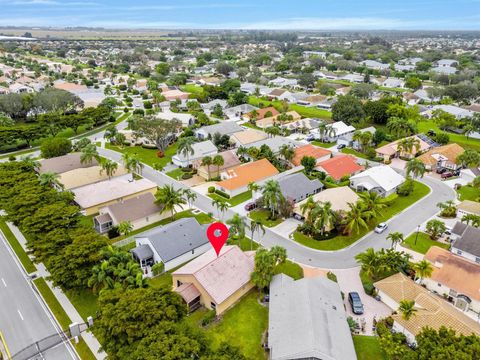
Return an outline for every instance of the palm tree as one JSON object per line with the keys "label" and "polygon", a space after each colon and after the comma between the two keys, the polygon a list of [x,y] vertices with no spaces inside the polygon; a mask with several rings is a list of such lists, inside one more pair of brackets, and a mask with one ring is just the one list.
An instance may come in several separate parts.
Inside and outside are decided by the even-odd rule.
{"label": "palm tree", "polygon": [[463,131],[464,129],[464,134],[468,140],[470,135],[474,132],[475,132],[475,128],[472,124],[468,124],[464,126]]}
{"label": "palm tree", "polygon": [[117,128],[113,125],[109,127],[105,130],[104,137],[105,139],[110,141],[110,142],[115,138],[118,133],[118,132]]}
{"label": "palm tree", "polygon": [[415,309],[415,301],[411,300],[402,300],[401,302],[400,300],[398,311],[402,314],[402,318],[407,321],[413,316],[414,316],[417,311],[417,309]]}
{"label": "palm tree", "polygon": [[258,220],[252,220],[250,224],[251,236],[251,243],[250,250],[254,249],[253,248],[253,246],[254,236],[255,232],[259,232],[261,231],[265,236],[265,227],[264,227],[262,222]]}
{"label": "palm tree", "polygon": [[272,180],[268,180],[262,188],[262,195],[264,203],[271,212],[273,218],[275,218],[278,208],[281,202],[284,198],[278,181]]}
{"label": "palm tree", "polygon": [[393,233],[389,233],[387,237],[387,240],[389,240],[393,243],[392,244],[391,248],[394,248],[397,244],[401,244],[404,240],[404,235],[400,232],[391,232]]}
{"label": "palm tree", "polygon": [[397,148],[400,153],[412,155],[413,149],[414,148],[415,148],[417,153],[420,149],[420,141],[418,138],[414,137],[410,137],[402,139],[398,142],[397,147]]}
{"label": "palm tree", "polygon": [[163,206],[161,213],[168,211],[170,211],[172,220],[174,219],[175,213],[175,209],[177,206],[183,209],[183,205],[187,203],[183,197],[183,190],[177,190],[171,185],[165,185],[156,191],[155,195],[156,199],[155,203],[159,204],[159,205]]}
{"label": "palm tree", "polygon": [[99,265],[95,265],[92,269],[92,274],[88,281],[88,287],[93,289],[93,293],[97,293],[103,288],[114,289],[115,282],[110,273],[111,272],[109,268],[110,266],[109,262],[106,260]]}
{"label": "palm tree", "polygon": [[379,257],[373,248],[368,248],[365,252],[357,254],[354,258],[360,263],[362,270],[368,277],[373,278],[375,277],[379,270]]}
{"label": "palm tree", "polygon": [[413,268],[415,271],[415,277],[419,279],[420,279],[420,283],[422,283],[422,280],[431,276],[433,271],[433,268],[430,262],[426,260],[423,260],[419,262],[414,264]]}
{"label": "palm tree", "polygon": [[99,157],[96,146],[93,144],[89,144],[83,148],[81,152],[80,160],[81,164],[90,164],[92,163],[94,159],[98,159]]}
{"label": "palm tree", "polygon": [[32,155],[27,155],[21,158],[22,163],[23,161],[26,165],[30,166],[33,170],[38,171],[38,170],[40,167],[40,163],[36,160],[34,159]]}
{"label": "palm tree", "polygon": [[338,217],[337,212],[333,210],[331,202],[327,202],[323,203],[317,203],[317,205],[312,211],[316,219],[315,223],[315,227],[320,228],[321,235],[323,235],[326,228],[331,229],[334,227],[335,222]]}
{"label": "palm tree", "polygon": [[208,156],[206,156],[202,158],[201,162],[201,166],[206,166],[207,168],[207,180],[210,181],[210,167],[212,164],[212,157]]}
{"label": "palm tree", "polygon": [[412,173],[414,177],[415,178],[419,177],[423,177],[426,171],[426,169],[424,163],[419,160],[414,158],[408,161],[405,168],[407,176],[407,177]]}
{"label": "palm tree", "polygon": [[442,209],[441,215],[443,213],[446,215],[455,215],[457,210],[457,208],[453,200],[448,200],[443,203],[438,203],[437,206],[438,208]]}
{"label": "palm tree", "polygon": [[185,137],[181,138],[178,142],[178,153],[182,154],[183,155],[187,158],[187,168],[189,165],[189,157],[194,154],[194,150],[192,146],[195,142],[196,141],[195,137],[191,136],[187,137]]}
{"label": "palm tree", "polygon": [[39,181],[41,185],[43,185],[53,187],[57,187],[62,189],[64,188],[63,184],[59,181],[60,175],[56,173],[52,172],[46,172],[39,175]]}
{"label": "palm tree", "polygon": [[248,154],[248,148],[247,148],[244,146],[239,146],[239,147],[236,152],[238,156],[243,157],[247,154]]}
{"label": "palm tree", "polygon": [[101,168],[100,173],[101,174],[105,171],[109,179],[114,175],[118,167],[118,164],[115,162],[111,160],[105,158],[104,157],[100,163]]}
{"label": "palm tree", "polygon": [[260,186],[254,182],[249,182],[247,186],[247,189],[253,193],[254,192],[259,190],[260,188]]}
{"label": "palm tree", "polygon": [[371,213],[367,211],[361,201],[357,201],[356,203],[348,203],[350,210],[346,214],[344,219],[345,229],[345,233],[349,234],[355,233],[359,233],[362,228],[368,229],[367,220],[373,217]]}
{"label": "palm tree", "polygon": [[224,213],[228,210],[229,206],[227,202],[220,199],[213,199],[212,202],[212,206],[214,206],[217,210],[218,214],[218,218],[220,218],[223,222],[223,217]]}
{"label": "palm tree", "polygon": [[470,224],[475,227],[480,227],[480,215],[470,214],[466,214],[462,216],[461,221],[461,222],[465,222],[467,225],[471,225]]}
{"label": "palm tree", "polygon": [[381,216],[382,209],[383,209],[387,206],[384,199],[380,197],[377,193],[373,192],[364,192],[360,194],[361,202],[372,217],[374,219]]}
{"label": "palm tree", "polygon": [[117,229],[120,234],[126,236],[131,233],[131,232],[133,229],[133,224],[129,221],[123,221],[118,224]]}
{"label": "palm tree", "polygon": [[295,152],[292,146],[285,144],[280,147],[279,153],[283,158],[286,162],[287,162],[291,161],[295,153]]}
{"label": "palm tree", "polygon": [[144,166],[136,154],[123,153],[122,157],[122,161],[127,171],[132,174],[132,182],[134,179],[134,173],[136,172],[140,173]]}
{"label": "palm tree", "polygon": [[226,221],[226,224],[230,225],[229,231],[232,236],[236,236],[240,240],[244,238],[245,236],[245,231],[248,226],[246,222],[246,218],[242,216],[235,212],[234,216]]}
{"label": "palm tree", "polygon": [[189,208],[193,205],[193,203],[197,198],[197,194],[191,190],[189,189],[184,189],[183,192],[183,194],[188,204]]}
{"label": "palm tree", "polygon": [[308,197],[307,201],[303,203],[300,207],[301,213],[305,220],[308,224],[313,225],[313,214],[312,210],[316,207],[316,203],[312,196]]}
{"label": "palm tree", "polygon": [[220,177],[220,167],[224,165],[224,158],[220,155],[215,155],[212,161],[212,165],[218,166],[217,167],[217,177]]}

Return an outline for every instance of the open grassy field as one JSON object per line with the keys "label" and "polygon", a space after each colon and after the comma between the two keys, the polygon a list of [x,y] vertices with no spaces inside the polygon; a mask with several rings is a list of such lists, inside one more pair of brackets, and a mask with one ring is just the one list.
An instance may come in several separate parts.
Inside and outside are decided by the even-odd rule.
{"label": "open grassy field", "polygon": [[117,146],[106,143],[106,148],[112,150],[122,153],[136,154],[141,162],[153,167],[156,164],[163,167],[170,163],[172,157],[176,154],[178,145],[175,143],[167,148],[165,152],[165,156],[160,159],[157,155],[158,149],[150,149],[144,148],[140,146],[134,146],[132,147],[128,146],[121,148]]}
{"label": "open grassy field", "polygon": [[416,180],[414,191],[409,196],[403,197],[399,197],[390,205],[386,208],[382,210],[382,216],[376,219],[374,223],[370,224],[369,228],[361,230],[360,233],[348,235],[339,235],[331,239],[318,241],[297,231],[294,232],[294,240],[305,246],[320,250],[332,251],[344,248],[352,244],[364,236],[369,232],[373,230],[376,224],[386,221],[403,210],[407,208],[428,194],[430,190],[427,186],[417,181]]}
{"label": "open grassy field", "polygon": [[[288,110],[291,111],[295,111],[303,117],[310,118],[318,118],[326,120],[331,120],[331,112],[321,109],[314,107],[307,107],[296,104],[290,104]],[[249,104],[259,107],[266,106],[274,106],[277,110],[282,111],[282,102],[277,100],[269,101],[271,100],[266,100],[253,96],[249,96]]]}
{"label": "open grassy field", "polygon": [[[447,133],[450,139],[450,143],[456,143],[465,148],[468,148],[480,151],[480,139],[467,138],[467,137],[461,134],[456,134],[448,132]],[[428,130],[433,130],[438,133],[442,132],[435,123],[431,120],[424,120],[426,121],[421,121],[417,124],[419,132],[427,134]]]}

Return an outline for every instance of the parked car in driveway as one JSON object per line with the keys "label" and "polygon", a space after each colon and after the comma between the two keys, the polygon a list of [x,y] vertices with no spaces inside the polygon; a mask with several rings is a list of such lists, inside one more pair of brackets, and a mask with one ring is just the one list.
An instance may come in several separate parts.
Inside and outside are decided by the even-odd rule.
{"label": "parked car in driveway", "polygon": [[364,308],[359,295],[357,292],[349,292],[348,296],[348,300],[351,306],[353,314],[360,315],[364,313]]}
{"label": "parked car in driveway", "polygon": [[387,229],[388,225],[388,224],[385,223],[381,223],[377,225],[374,230],[376,232],[374,233],[379,233],[379,234],[383,232]]}
{"label": "parked car in driveway", "polygon": [[256,203],[254,202],[249,202],[251,203],[247,203],[244,207],[245,210],[247,211],[251,211],[255,209],[256,207]]}
{"label": "parked car in driveway", "polygon": [[441,179],[447,179],[454,176],[455,175],[451,172],[445,172],[441,174]]}
{"label": "parked car in driveway", "polygon": [[344,144],[339,144],[338,146],[337,144],[337,149],[340,150],[346,147],[346,145]]}
{"label": "parked car in driveway", "polygon": [[315,140],[315,136],[312,134],[310,134],[306,136],[305,140],[310,141],[311,141]]}

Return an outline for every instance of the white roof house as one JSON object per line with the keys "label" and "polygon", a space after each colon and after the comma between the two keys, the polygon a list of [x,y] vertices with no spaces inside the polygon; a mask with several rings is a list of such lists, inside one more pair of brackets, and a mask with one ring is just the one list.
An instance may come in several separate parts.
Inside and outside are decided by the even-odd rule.
{"label": "white roof house", "polygon": [[167,111],[156,114],[158,115],[155,116],[160,119],[171,120],[176,119],[180,121],[181,122],[183,127],[187,127],[193,125],[195,121],[194,115],[181,113],[176,113],[168,111]]}
{"label": "white roof house", "polygon": [[455,67],[446,66],[438,66],[431,69],[434,72],[446,75],[456,74],[457,70]]}
{"label": "white roof house", "polygon": [[[329,128],[333,129],[333,133],[331,134],[327,133],[325,136],[324,141],[332,142],[336,141],[341,137],[345,136],[352,133],[356,130],[355,127],[346,124],[342,121],[339,121],[334,123],[327,126]],[[319,137],[319,132],[317,128],[311,132],[315,135]]]}
{"label": "white roof house", "polygon": [[218,153],[217,147],[209,140],[201,142],[195,143],[192,145],[193,153],[186,156],[182,153],[178,153],[172,157],[172,162],[176,165],[181,167],[185,167],[191,164],[192,161],[200,159],[206,156],[214,155]]}
{"label": "white roof house", "polygon": [[457,106],[451,105],[436,105],[432,107],[432,112],[435,110],[442,110],[450,114],[455,116],[458,119],[469,117],[473,116],[474,112],[471,111]]}
{"label": "white roof house", "polygon": [[405,181],[405,178],[390,167],[386,165],[381,165],[379,166],[375,166],[355,175],[350,178],[350,186],[358,191],[374,191],[383,196],[387,196],[395,192],[398,187]]}
{"label": "white roof house", "polygon": [[395,78],[387,78],[382,84],[382,86],[392,88],[403,88],[405,85],[405,81],[401,79]]}
{"label": "white roof house", "polygon": [[298,81],[295,79],[288,79],[280,77],[277,78],[270,81],[269,80],[269,84],[280,87],[285,86],[296,86],[298,85]]}
{"label": "white roof house", "polygon": [[368,68],[380,70],[386,70],[390,68],[390,66],[389,64],[381,63],[377,61],[373,60],[365,60],[361,62],[361,64]]}

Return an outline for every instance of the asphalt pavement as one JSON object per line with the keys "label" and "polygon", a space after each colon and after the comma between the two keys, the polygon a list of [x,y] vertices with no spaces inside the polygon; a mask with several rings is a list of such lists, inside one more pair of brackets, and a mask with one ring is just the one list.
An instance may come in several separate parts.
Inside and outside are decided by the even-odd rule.
{"label": "asphalt pavement", "polygon": [[[0,330],[3,334],[7,345],[12,356],[21,350],[41,340],[50,336],[58,335],[56,324],[54,320],[39,297],[33,289],[20,265],[14,257],[15,256],[7,246],[6,240],[0,232]],[[47,360],[59,360],[78,359],[70,345],[62,343],[44,352],[40,358]]]}
{"label": "asphalt pavement", "polygon": [[[381,234],[372,232],[348,247],[337,251],[320,251],[302,245],[288,238],[288,234],[283,235],[266,228],[265,234],[256,235],[254,240],[266,247],[279,245],[285,248],[290,259],[302,264],[316,267],[332,269],[346,269],[358,266],[354,256],[371,247],[377,250],[383,248],[388,248],[392,245],[386,238],[389,232],[399,231],[406,235],[415,231],[416,227],[430,218],[438,212],[437,204],[455,198],[455,192],[449,187],[439,180],[427,176],[417,180],[430,187],[431,192],[413,205],[395,216],[388,221],[388,229]],[[176,188],[186,188],[183,184],[169,177],[165,174],[157,171],[146,165],[143,170],[142,176],[160,185],[171,184]],[[193,204],[198,208],[207,213],[217,214],[217,210],[211,205],[211,199],[204,195],[197,193],[197,199]],[[98,148],[99,155],[121,163],[121,154],[111,150]],[[235,213],[230,209],[224,215],[225,219],[231,218]]]}

